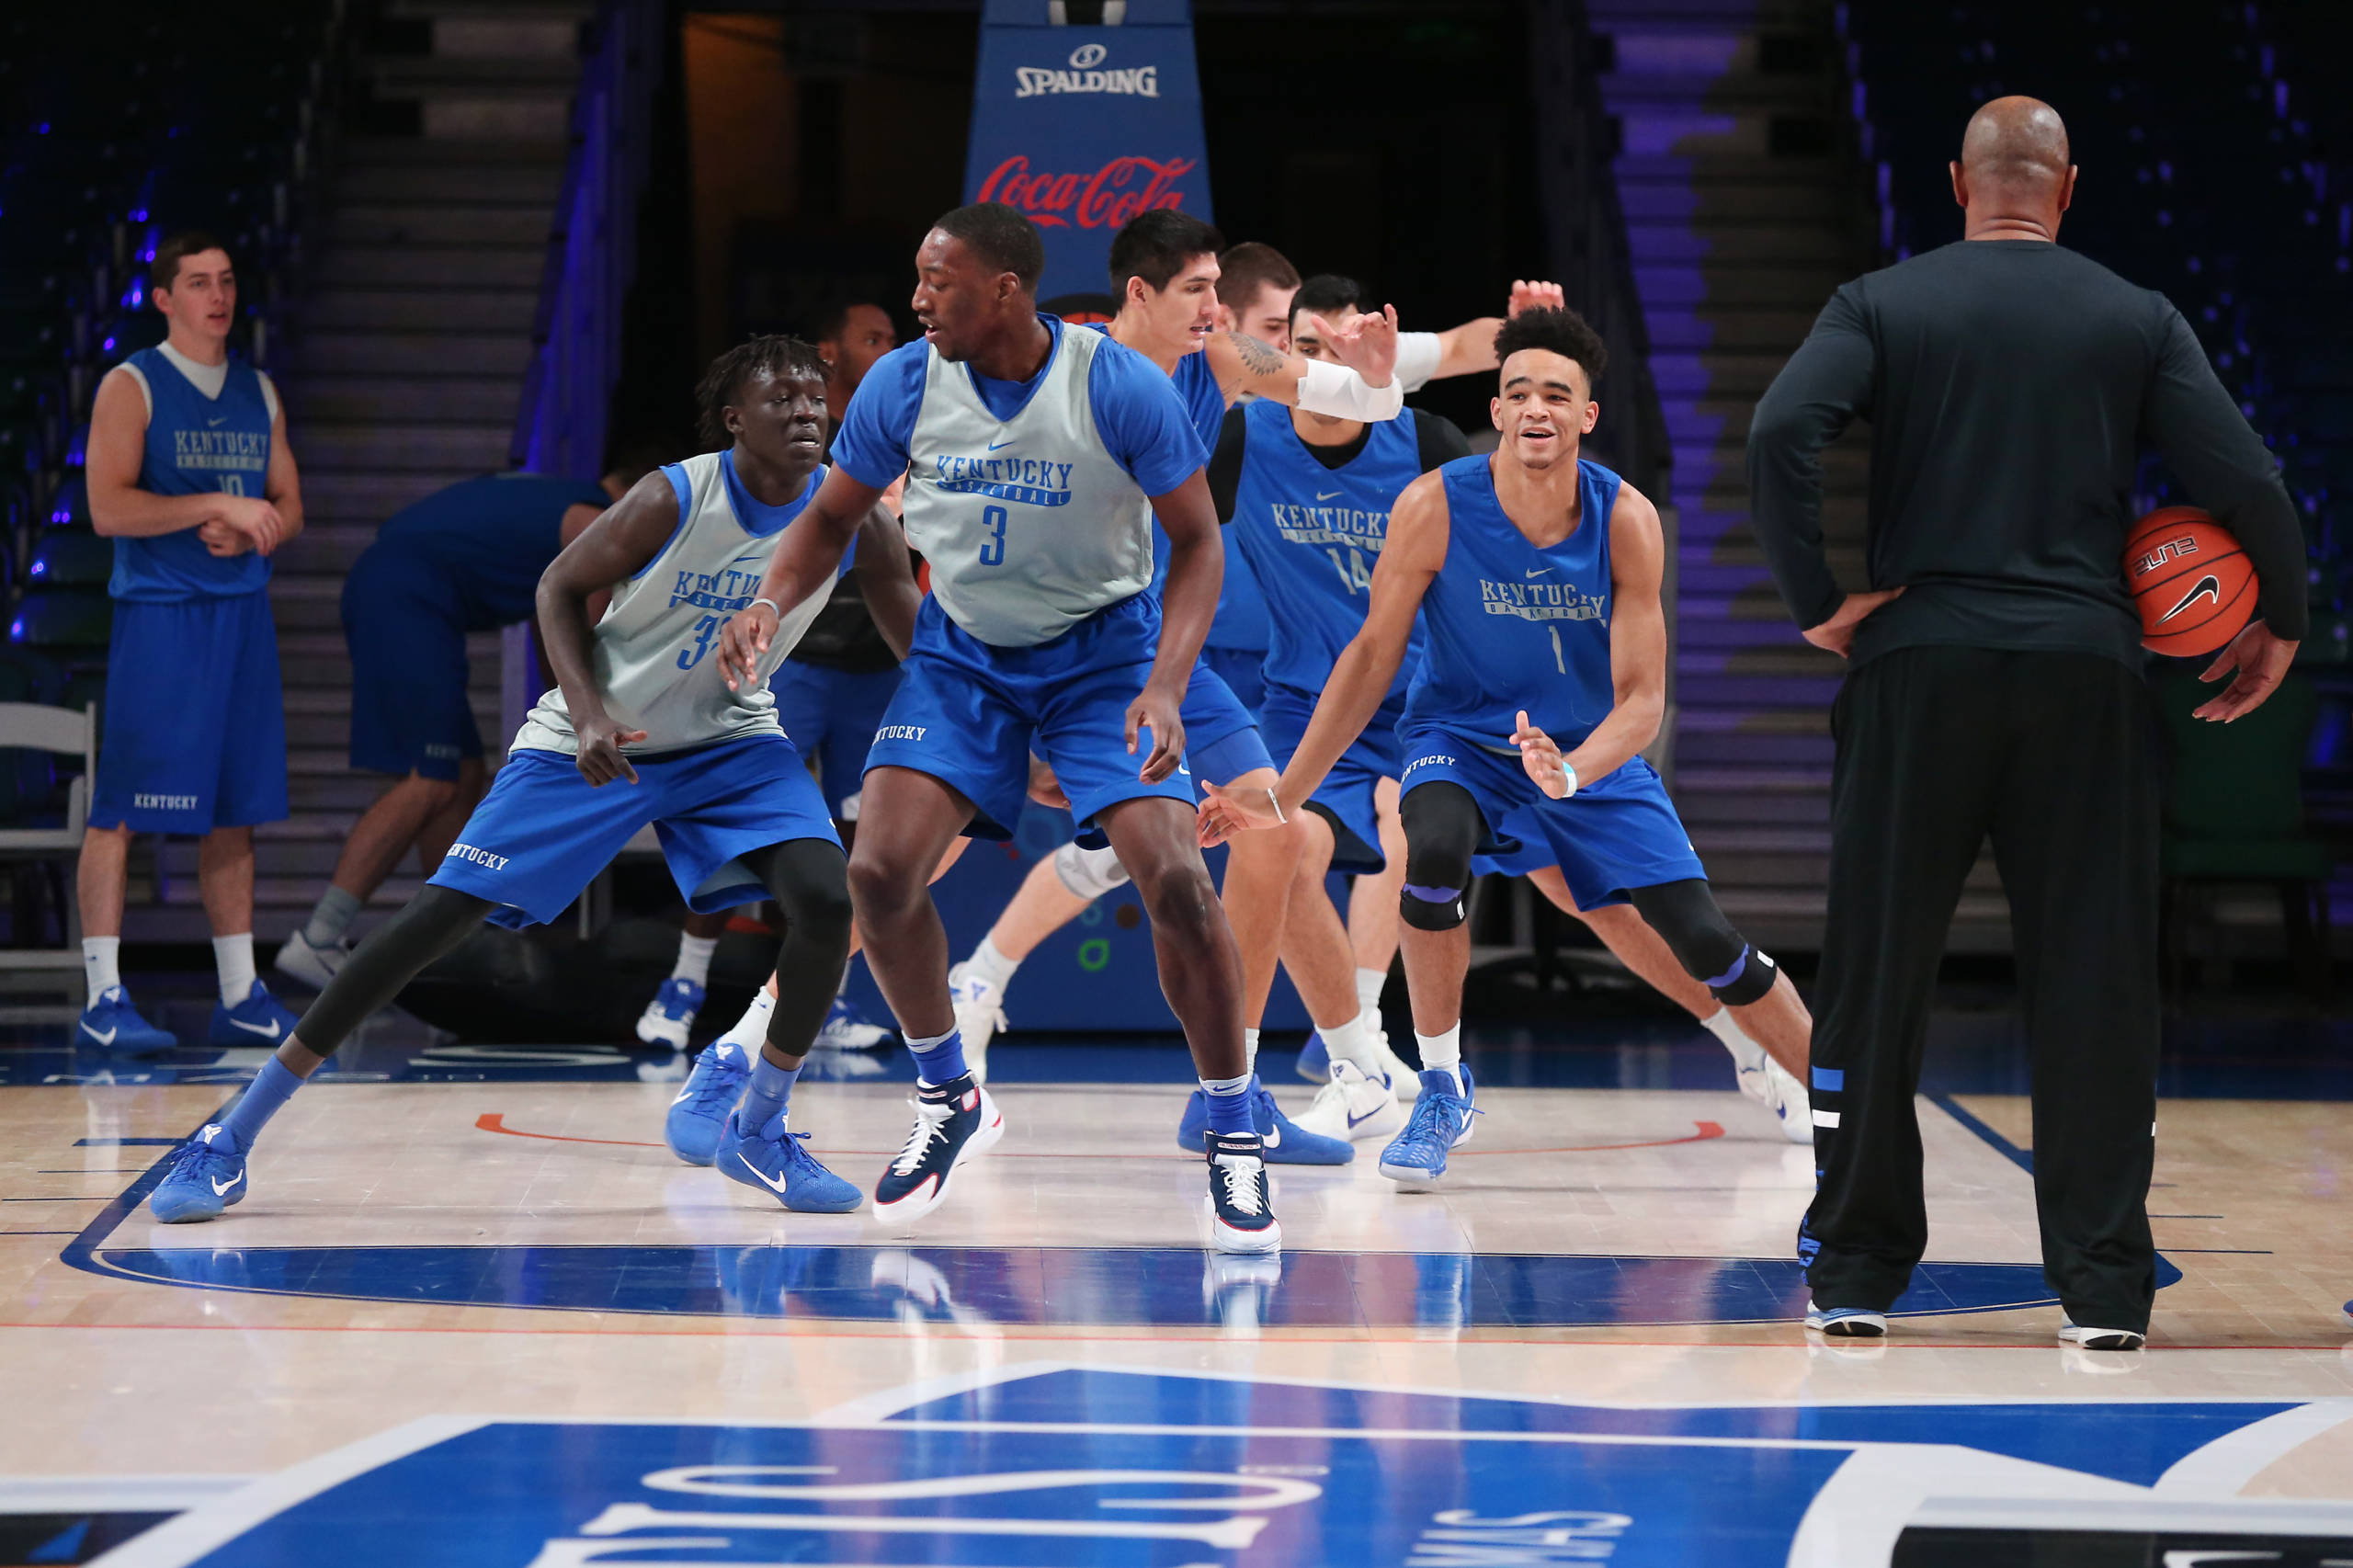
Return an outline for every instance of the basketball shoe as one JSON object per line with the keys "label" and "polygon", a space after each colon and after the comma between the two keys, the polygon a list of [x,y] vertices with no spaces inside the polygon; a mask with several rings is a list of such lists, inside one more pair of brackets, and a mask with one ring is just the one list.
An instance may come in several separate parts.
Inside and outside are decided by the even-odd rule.
{"label": "basketball shoe", "polygon": [[1389,1137],[1404,1127],[1406,1116],[1391,1078],[1370,1079],[1352,1062],[1344,1060],[1331,1062],[1328,1080],[1295,1124],[1306,1132],[1329,1140],[1348,1141]]}
{"label": "basketball shoe", "polygon": [[665,981],[638,1020],[635,1028],[637,1038],[644,1043],[683,1050],[687,1044],[693,1023],[707,995],[706,986],[690,980],[676,976]]}
{"label": "basketball shoe", "polygon": [[943,1085],[918,1086],[915,1101],[915,1119],[904,1149],[884,1172],[875,1189],[874,1214],[879,1221],[908,1224],[927,1215],[945,1199],[953,1173],[963,1162],[985,1153],[1001,1138],[1005,1124],[999,1108],[968,1073]]}
{"label": "basketball shoe", "polygon": [[[1286,1117],[1255,1074],[1249,1089],[1254,1128],[1263,1140],[1265,1160],[1269,1164],[1327,1165],[1347,1164],[1353,1159],[1353,1149],[1345,1138],[1335,1138],[1309,1130]],[[1205,1153],[1209,1132],[1208,1095],[1197,1087],[1188,1097],[1176,1135],[1179,1146],[1192,1153]]]}
{"label": "basketball shoe", "polygon": [[891,1028],[868,1022],[859,1017],[845,997],[836,994],[812,1046],[814,1051],[870,1051],[888,1044],[896,1031]]}
{"label": "basketball shoe", "polygon": [[312,943],[299,926],[277,952],[272,965],[282,974],[322,992],[351,955],[350,942],[341,938],[324,946]]}
{"label": "basketball shoe", "polygon": [[300,1019],[273,996],[263,983],[256,979],[244,999],[233,1007],[216,1001],[208,1032],[208,1043],[221,1048],[278,1044],[295,1030]]}
{"label": "basketball shoe", "polygon": [[1235,1254],[1269,1254],[1281,1248],[1281,1230],[1271,1211],[1262,1140],[1256,1132],[1245,1134],[1211,1133],[1206,1142],[1209,1169],[1209,1194],[1206,1204],[1214,1252]]}
{"label": "basketball shoe", "polygon": [[1809,1094],[1805,1086],[1797,1077],[1768,1059],[1767,1064],[1767,1074],[1773,1096],[1770,1106],[1779,1119],[1785,1137],[1790,1142],[1809,1146],[1813,1142],[1813,1124]]}
{"label": "basketball shoe", "polygon": [[828,1170],[804,1147],[807,1135],[790,1132],[782,1115],[756,1132],[745,1130],[736,1115],[729,1114],[712,1162],[722,1174],[739,1183],[766,1191],[788,1210],[798,1212],[834,1213],[851,1212],[862,1205],[863,1193]]}
{"label": "basketball shoe", "polygon": [[1472,1076],[1466,1065],[1459,1068],[1462,1088],[1457,1093],[1452,1076],[1443,1069],[1426,1070],[1421,1075],[1421,1092],[1404,1129],[1382,1150],[1380,1172],[1407,1190],[1427,1190],[1435,1187],[1446,1172],[1448,1152],[1471,1139],[1474,1115]]}
{"label": "basketball shoe", "polygon": [[2063,1323],[2057,1336],[2062,1343],[2079,1346],[2086,1350],[2108,1351],[2138,1351],[2145,1345],[2145,1332],[2080,1325],[2070,1320]]}
{"label": "basketball shoe", "polygon": [[219,1124],[208,1124],[176,1152],[171,1167],[148,1201],[154,1219],[165,1223],[196,1222],[214,1219],[244,1198],[247,1191],[245,1156],[227,1130]]}
{"label": "basketball shoe", "polygon": [[73,1040],[75,1047],[100,1049],[119,1055],[140,1056],[176,1048],[178,1043],[174,1035],[147,1022],[135,1009],[125,988],[119,985],[107,988],[80,1017]]}
{"label": "basketball shoe", "polygon": [[723,1038],[705,1048],[696,1060],[687,1080],[670,1104],[665,1119],[665,1136],[668,1148],[682,1163],[710,1166],[725,1137],[729,1118],[753,1069],[751,1056],[742,1044]]}
{"label": "basketball shoe", "polygon": [[1880,1338],[1887,1334],[1887,1321],[1884,1313],[1868,1309],[1847,1307],[1821,1307],[1809,1301],[1804,1320],[1804,1327],[1831,1337],[1848,1338]]}
{"label": "basketball shoe", "polygon": [[1003,991],[995,983],[974,972],[970,961],[953,965],[949,976],[956,1028],[961,1035],[965,1062],[976,1084],[985,1084],[987,1050],[993,1034],[1009,1027],[1002,1006]]}

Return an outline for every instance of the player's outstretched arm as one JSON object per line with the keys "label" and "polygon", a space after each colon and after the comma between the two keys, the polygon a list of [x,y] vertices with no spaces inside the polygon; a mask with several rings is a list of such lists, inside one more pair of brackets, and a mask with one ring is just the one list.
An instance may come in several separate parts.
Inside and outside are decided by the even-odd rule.
{"label": "player's outstretched arm", "polygon": [[620,752],[620,745],[644,738],[642,732],[622,730],[607,714],[603,692],[595,680],[591,642],[590,599],[640,572],[658,554],[679,524],[680,503],[667,478],[659,470],[648,474],[560,552],[541,575],[536,593],[537,619],[548,665],[563,692],[578,743],[578,769],[593,787],[621,778],[636,783],[636,773]]}
{"label": "player's outstretched arm", "polygon": [[896,657],[903,661],[908,656],[921,597],[901,522],[887,506],[879,504],[870,509],[857,534],[857,551],[853,566],[863,598],[877,627]]}
{"label": "player's outstretched arm", "polygon": [[[85,450],[85,479],[94,530],[106,537],[152,537],[195,528],[224,516],[224,504],[236,498],[215,493],[167,497],[137,488],[148,422],[146,404],[129,370],[108,374],[101,381],[94,403]],[[268,504],[254,497],[256,506]],[[242,553],[216,549],[215,553]]]}
{"label": "player's outstretched arm", "polygon": [[1446,558],[1450,526],[1441,475],[1433,471],[1407,485],[1392,510],[1386,541],[1375,563],[1365,625],[1338,658],[1291,761],[1273,791],[1228,791],[1211,785],[1199,815],[1200,841],[1206,846],[1222,842],[1242,829],[1276,826],[1293,818],[1380,709],[1403,662],[1425,594]]}
{"label": "player's outstretched arm", "polygon": [[1143,688],[1126,713],[1126,739],[1131,754],[1136,752],[1141,729],[1150,728],[1153,744],[1139,772],[1143,780],[1158,783],[1175,770],[1182,756],[1186,738],[1179,710],[1221,596],[1224,562],[1217,516],[1204,470],[1197,470],[1174,490],[1151,497],[1153,508],[1170,541],[1168,572],[1164,588],[1161,635],[1154,665]]}
{"label": "player's outstretched arm", "polygon": [[1560,284],[1540,280],[1515,279],[1511,286],[1506,317],[1475,317],[1437,335],[1440,352],[1437,369],[1430,374],[1432,380],[1494,370],[1500,365],[1494,347],[1495,336],[1506,319],[1530,308],[1562,308],[1565,296]]}
{"label": "player's outstretched arm", "polygon": [[1310,313],[1306,323],[1340,358],[1338,366],[1286,353],[1246,335],[1231,332],[1211,335],[1204,349],[1228,403],[1245,392],[1325,415],[1376,422],[1395,418],[1403,406],[1403,390],[1394,374],[1397,345],[1397,318],[1392,306],[1377,314],[1347,316],[1336,323]]}
{"label": "player's outstretched arm", "polygon": [[835,576],[848,544],[879,500],[881,492],[853,478],[839,466],[832,466],[815,496],[780,534],[755,603],[725,622],[720,640],[721,669],[732,690],[760,682],[759,661],[768,649],[783,614]]}
{"label": "player's outstretched arm", "polygon": [[[1653,743],[1664,720],[1667,648],[1662,598],[1664,555],[1663,531],[1654,505],[1630,485],[1621,486],[1608,522],[1612,583],[1610,644],[1613,705],[1608,716],[1561,762],[1578,786],[1588,785],[1615,770]],[[1496,744],[1514,744],[1518,736],[1505,736]]]}

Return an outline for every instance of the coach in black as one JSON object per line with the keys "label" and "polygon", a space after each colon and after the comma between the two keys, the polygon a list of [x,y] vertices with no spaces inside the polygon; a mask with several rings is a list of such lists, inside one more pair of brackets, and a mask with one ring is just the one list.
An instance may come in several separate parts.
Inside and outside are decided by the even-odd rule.
{"label": "coach in black", "polygon": [[[2011,908],[2018,979],[2032,1054],[2034,1170],[2046,1278],[2070,1314],[2063,1337],[2096,1349],[2141,1346],[2154,1297],[2154,1246],[2147,1218],[2159,1023],[2156,964],[2157,800],[2152,704],[2121,569],[2138,442],[2152,442],[2195,499],[2236,533],[2262,581],[2258,616],[2206,673],[2237,675],[2199,714],[2225,722],[2260,705],[2285,674],[2307,624],[2301,528],[2274,466],[2171,303],[2053,243],[2075,182],[2063,124],[2047,104],[2010,97],[1977,111],[1951,174],[1966,239],[1842,286],[1756,409],[1748,456],[1756,528],[1779,591],[1810,642],[1851,662],[1832,715],[1836,744],[1827,922],[1812,1062],[1819,1188],[1800,1236],[1813,1298],[1808,1325],[1839,1335],[1878,1335],[1927,1243],[1915,1096],[1940,951],[1966,874],[1989,832]],[[1820,523],[1820,450],[1859,415],[1872,425],[1867,593],[1843,594],[1827,568]]]}

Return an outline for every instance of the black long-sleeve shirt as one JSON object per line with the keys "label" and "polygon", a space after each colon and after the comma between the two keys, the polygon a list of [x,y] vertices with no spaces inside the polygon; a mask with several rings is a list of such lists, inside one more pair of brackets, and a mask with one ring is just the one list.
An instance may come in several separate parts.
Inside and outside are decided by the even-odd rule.
{"label": "black long-sleeve shirt", "polygon": [[2269,453],[2222,387],[2187,323],[2165,299],[2054,243],[1964,240],[1842,285],[1756,407],[1747,449],[1754,524],[1779,592],[1802,628],[1829,619],[1844,597],[1824,559],[1820,451],[1859,415],[1872,425],[1867,557],[1870,587],[1908,589],[1860,624],[1851,652],[1857,665],[1897,648],[1927,644],[2097,653],[2139,666],[2140,625],[2125,589],[2121,561],[2139,447],[2153,444],[2195,500],[2236,534],[2260,578],[2260,612],[2275,635],[2300,641],[2308,624],[2302,527]]}

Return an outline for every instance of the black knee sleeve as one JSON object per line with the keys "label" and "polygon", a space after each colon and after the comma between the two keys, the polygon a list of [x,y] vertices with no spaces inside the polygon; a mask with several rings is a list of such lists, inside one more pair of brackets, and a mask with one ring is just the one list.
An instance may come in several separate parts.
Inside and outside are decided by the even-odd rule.
{"label": "black knee sleeve", "polygon": [[824,839],[798,839],[775,845],[743,858],[783,911],[787,932],[778,958],[779,997],[770,1016],[767,1040],[783,1055],[801,1056],[810,1049],[833,1001],[849,949],[854,924],[846,858],[839,848]]}
{"label": "black knee sleeve", "polygon": [[1692,879],[1631,890],[1631,897],[1642,917],[1665,940],[1688,975],[1707,985],[1718,1001],[1733,1007],[1758,1002],[1771,989],[1779,971],[1770,958],[1749,946],[1725,919],[1706,881]]}
{"label": "black knee sleeve", "polygon": [[1471,880],[1471,861],[1484,832],[1484,822],[1474,799],[1464,788],[1449,781],[1420,786],[1404,795],[1399,811],[1407,841],[1406,871],[1401,896],[1401,919],[1419,930],[1448,931],[1461,925],[1465,917],[1465,901]]}
{"label": "black knee sleeve", "polygon": [[363,940],[301,1017],[294,1035],[305,1048],[322,1056],[332,1054],[349,1032],[371,1014],[390,1004],[421,971],[456,949],[477,926],[492,906],[488,901],[449,888],[428,884],[392,919]]}

